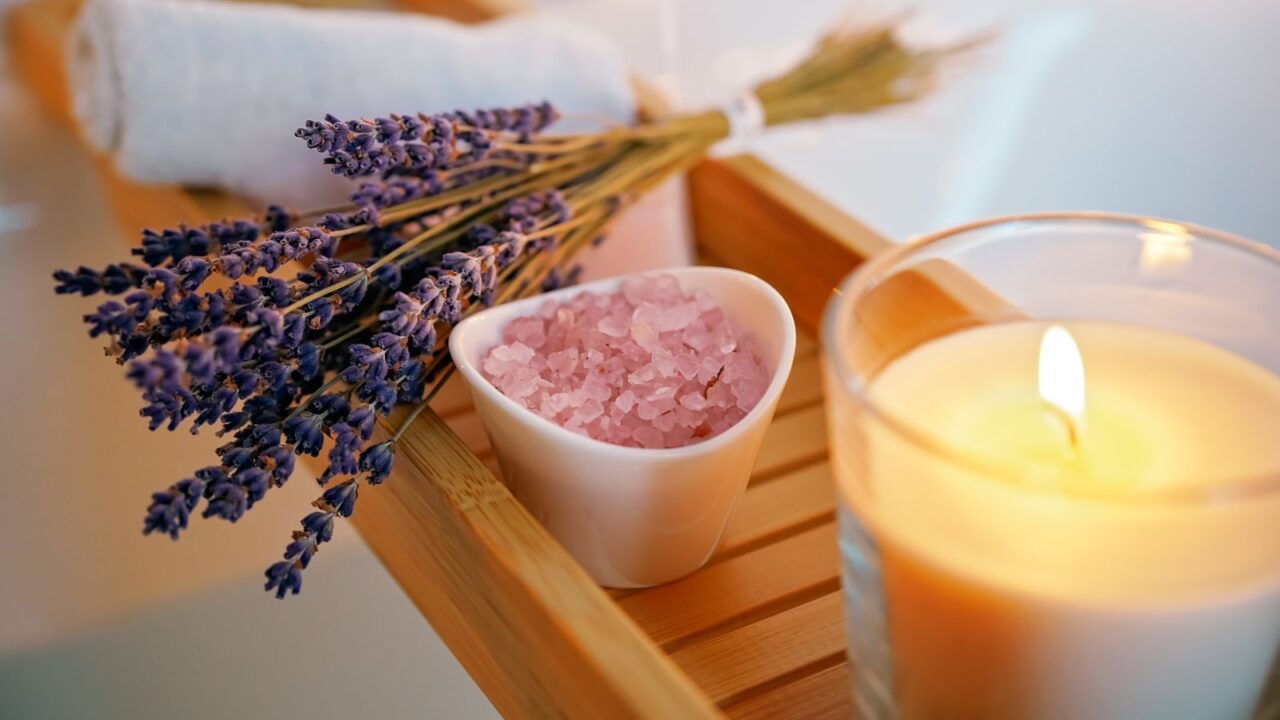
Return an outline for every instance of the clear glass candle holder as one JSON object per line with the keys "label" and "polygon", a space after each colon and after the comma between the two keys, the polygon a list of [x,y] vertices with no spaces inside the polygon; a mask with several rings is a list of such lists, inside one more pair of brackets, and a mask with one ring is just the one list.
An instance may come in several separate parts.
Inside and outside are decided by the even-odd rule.
{"label": "clear glass candle holder", "polygon": [[1125,216],[1074,213],[1029,215],[979,222],[915,240],[866,263],[845,282],[826,310],[823,331],[830,439],[837,481],[846,617],[857,709],[864,718],[1206,719],[1280,717],[1276,656],[1280,643],[1280,253],[1264,245],[1183,223]]}

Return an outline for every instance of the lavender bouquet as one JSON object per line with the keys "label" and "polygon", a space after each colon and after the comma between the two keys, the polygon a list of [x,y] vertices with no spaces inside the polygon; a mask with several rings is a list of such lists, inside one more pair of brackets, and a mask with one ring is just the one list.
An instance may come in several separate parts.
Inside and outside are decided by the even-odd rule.
{"label": "lavender bouquet", "polygon": [[[114,296],[85,317],[91,337],[102,339],[141,394],[150,428],[211,427],[227,439],[213,463],[151,495],[143,530],[178,538],[194,513],[234,522],[294,473],[297,455],[324,456],[320,496],[266,576],[266,589],[280,597],[300,591],[303,571],[333,534],[336,520],[353,514],[361,486],[381,484],[391,473],[398,441],[451,372],[443,342],[456,322],[482,307],[574,282],[578,252],[599,240],[620,208],[692,162],[731,130],[726,113],[711,111],[590,133],[549,134],[556,110],[546,103],[515,108],[346,120],[330,116],[307,123],[295,133],[335,172],[355,181],[348,206],[297,212],[273,205],[257,217],[143,233],[136,261],[54,273],[58,293]],[[914,99],[931,87],[941,61],[961,48],[912,50],[892,25],[831,33],[794,69],[753,89],[766,125],[869,111]],[[415,405],[398,428],[378,431],[377,426],[399,402]]]}

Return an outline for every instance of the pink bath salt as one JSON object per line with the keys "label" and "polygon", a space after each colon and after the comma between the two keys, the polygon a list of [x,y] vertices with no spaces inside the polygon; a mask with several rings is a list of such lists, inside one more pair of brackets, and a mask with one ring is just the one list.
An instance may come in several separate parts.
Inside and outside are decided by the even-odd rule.
{"label": "pink bath salt", "polygon": [[629,324],[625,318],[615,316],[611,315],[607,315],[597,323],[597,329],[602,333],[610,337],[617,338],[624,337],[629,331]]}
{"label": "pink bath salt", "polygon": [[626,281],[616,293],[580,293],[562,302],[548,301],[530,316],[513,319],[502,331],[502,342],[487,353],[481,363],[482,373],[502,392],[530,410],[577,433],[618,445],[649,448],[679,447],[711,438],[739,422],[761,399],[772,377],[759,358],[756,341],[726,314],[709,292],[686,293],[673,276],[655,275]]}
{"label": "pink bath salt", "polygon": [[728,383],[722,383],[718,382],[708,388],[706,396],[709,405],[722,408],[727,408],[736,406],[736,399],[733,393],[732,386]]}
{"label": "pink bath salt", "polygon": [[677,362],[674,356],[669,352],[664,349],[658,349],[653,355],[651,365],[661,377],[668,378],[674,376],[677,371]]}
{"label": "pink bath salt", "polygon": [[665,447],[665,439],[661,431],[651,425],[647,425],[636,429],[633,433],[633,437],[637,444],[642,447],[655,449]]}
{"label": "pink bath salt", "polygon": [[642,317],[631,319],[630,336],[639,347],[651,353],[657,348],[661,347],[660,342],[660,334],[654,325],[651,318]]}
{"label": "pink bath salt", "polygon": [[503,339],[505,343],[512,343],[518,341],[531,348],[535,349],[540,348],[545,341],[545,324],[542,318],[535,316],[516,318],[503,330]]}
{"label": "pink bath salt", "polygon": [[578,364],[579,353],[576,347],[569,347],[562,350],[548,354],[546,358],[546,362],[549,369],[557,375],[566,375],[571,374]]}
{"label": "pink bath salt", "polygon": [[725,365],[713,355],[705,355],[700,358],[697,379],[705,385],[718,377]]}
{"label": "pink bath salt", "polygon": [[694,429],[677,424],[672,430],[664,433],[664,438],[666,447],[679,447],[690,444],[698,440],[693,436]]}
{"label": "pink bath salt", "polygon": [[534,356],[534,351],[519,341],[516,341],[508,345],[498,345],[484,360],[485,372],[495,375],[505,375],[519,369],[527,367]]}
{"label": "pink bath salt", "polygon": [[679,401],[682,406],[692,411],[699,411],[704,410],[707,406],[707,401],[705,396],[696,392],[690,392],[681,397]]}
{"label": "pink bath salt", "polygon": [[612,389],[608,382],[599,376],[585,378],[581,387],[581,390],[585,398],[599,402],[605,402],[611,399],[614,394]]}
{"label": "pink bath salt", "polygon": [[664,433],[673,431],[679,420],[674,412],[668,412],[660,415],[653,419],[653,426]]}
{"label": "pink bath salt", "polygon": [[636,403],[636,397],[634,392],[629,389],[625,389],[618,394],[614,401],[615,406],[624,414],[629,413]]}
{"label": "pink bath salt", "polygon": [[636,414],[642,421],[651,422],[663,412],[656,404],[646,400],[641,400],[637,406]]}
{"label": "pink bath salt", "polygon": [[687,326],[682,332],[682,339],[684,343],[695,350],[702,350],[710,346],[712,342],[712,336],[711,331],[706,324],[700,322]]}
{"label": "pink bath salt", "polygon": [[574,418],[581,423],[585,424],[597,419],[602,415],[604,411],[600,401],[593,398],[587,400],[575,409]]}
{"label": "pink bath salt", "polygon": [[690,354],[682,354],[675,357],[676,367],[678,373],[686,380],[692,380],[697,376],[699,364],[698,358]]}

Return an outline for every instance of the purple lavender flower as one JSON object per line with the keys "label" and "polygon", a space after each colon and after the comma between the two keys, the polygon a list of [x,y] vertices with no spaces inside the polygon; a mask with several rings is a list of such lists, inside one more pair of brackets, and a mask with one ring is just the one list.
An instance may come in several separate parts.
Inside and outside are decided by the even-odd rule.
{"label": "purple lavender flower", "polygon": [[346,423],[334,423],[330,429],[330,433],[334,440],[333,445],[328,455],[329,465],[319,479],[321,483],[326,483],[332,478],[338,475],[353,474],[358,471],[357,455],[361,444],[361,440],[354,429]]}
{"label": "purple lavender flower", "polygon": [[359,469],[368,473],[367,481],[371,484],[380,484],[390,474],[394,459],[394,442],[386,441],[371,446],[362,453],[359,459]]}
{"label": "purple lavender flower", "polygon": [[555,120],[557,116],[551,105],[545,102],[511,110],[442,113],[438,115],[391,116],[369,120],[342,120],[330,115],[319,121],[308,121],[294,134],[306,142],[307,146],[326,155],[325,161],[334,173],[352,177],[380,174],[385,176],[408,173],[426,175],[439,170],[463,166],[481,160],[490,153],[495,135],[510,135],[513,142],[524,142]]}
{"label": "purple lavender flower", "polygon": [[454,271],[459,275],[462,285],[468,289],[473,297],[483,302],[486,306],[491,304],[497,283],[497,266],[498,250],[492,245],[485,245],[471,251],[447,253],[442,259],[441,266],[446,269]]}
{"label": "purple lavender flower", "polygon": [[292,539],[284,553],[284,560],[272,564],[265,572],[266,581],[265,586],[266,591],[276,590],[276,598],[282,598],[291,592],[296,594],[301,590],[302,578],[301,571],[307,567],[322,544],[331,541],[334,530],[334,518],[339,512],[322,497],[314,503],[320,509],[307,515],[302,522],[302,530],[293,532]]}
{"label": "purple lavender flower", "polygon": [[361,183],[356,191],[351,194],[350,199],[358,208],[371,207],[378,209],[383,209],[440,192],[444,186],[437,173],[428,173],[421,177],[410,177],[398,176],[379,181],[368,181]]}
{"label": "purple lavender flower", "polygon": [[204,482],[196,477],[181,480],[166,490],[154,493],[144,523],[144,535],[159,531],[166,534],[174,540],[178,539],[180,531],[186,529],[190,515],[204,494]]}
{"label": "purple lavender flower", "polygon": [[[367,177],[351,194],[352,208],[298,215],[272,205],[260,218],[144,232],[138,254],[148,267],[126,263],[54,273],[59,294],[114,295],[85,317],[91,335],[104,338],[144,400],[140,412],[153,429],[214,426],[227,440],[218,450],[218,463],[151,495],[143,530],[178,537],[194,513],[235,522],[295,472],[298,454],[327,457],[320,481],[329,485],[286,548],[283,559],[266,570],[266,587],[279,597],[300,591],[303,573],[320,546],[332,538],[335,519],[353,514],[360,484],[383,483],[394,465],[395,440],[375,439],[377,421],[399,403],[420,402],[441,366],[439,337],[475,305],[492,301],[503,273],[526,256],[553,247],[557,234],[546,230],[569,219],[569,206],[558,192],[536,192],[494,208],[482,194],[418,213],[404,212],[408,204],[508,170],[479,159],[528,160],[514,146],[528,141],[555,118],[552,108],[543,106],[345,121],[329,116],[298,131],[341,174]],[[448,245],[419,250],[404,247],[426,231],[442,226],[450,233]],[[302,272],[282,273],[286,263],[310,260]],[[474,211],[484,222],[449,227]]]}
{"label": "purple lavender flower", "polygon": [[271,565],[266,572],[267,580],[264,588],[269,591],[276,590],[276,598],[283,599],[290,591],[295,594],[301,591],[302,579],[300,563],[290,558]]}
{"label": "purple lavender flower", "polygon": [[322,501],[341,517],[350,517],[353,512],[358,493],[358,484],[356,480],[352,479],[333,486],[326,490],[322,496]]}
{"label": "purple lavender flower", "polygon": [[296,453],[317,456],[322,448],[324,439],[322,428],[323,419],[320,415],[304,413],[285,421],[282,429],[288,439],[294,446]]}
{"label": "purple lavender flower", "polygon": [[262,465],[263,469],[269,473],[273,482],[277,487],[283,485],[292,474],[295,466],[295,455],[292,451],[285,447],[277,445],[266,449],[259,454],[258,462]]}
{"label": "purple lavender flower", "polygon": [[52,275],[58,283],[54,290],[59,294],[68,294],[77,293],[83,296],[90,296],[100,292],[112,295],[122,294],[140,286],[147,272],[145,268],[128,263],[107,265],[103,270],[98,271],[82,266],[73,272],[62,270],[57,271]]}
{"label": "purple lavender flower", "polygon": [[356,431],[362,440],[366,441],[370,439],[373,433],[375,427],[377,415],[373,407],[369,405],[361,405],[352,409],[347,418],[347,423],[351,425]]}
{"label": "purple lavender flower", "polygon": [[[157,232],[148,229],[143,231],[141,247],[133,250],[132,254],[142,257],[145,263],[156,268],[167,262],[175,263],[188,256],[203,256],[223,246],[251,242],[257,238],[263,226],[255,221],[242,219],[229,222],[218,222],[196,227],[181,226],[176,229],[167,229]],[[273,221],[280,222],[282,209],[274,207],[270,214]]]}

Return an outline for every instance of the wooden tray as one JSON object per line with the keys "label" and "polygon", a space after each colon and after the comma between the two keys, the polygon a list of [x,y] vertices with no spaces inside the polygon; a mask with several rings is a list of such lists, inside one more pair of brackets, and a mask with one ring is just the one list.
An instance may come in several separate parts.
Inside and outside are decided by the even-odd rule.
{"label": "wooden tray", "polygon": [[[497,467],[464,385],[455,379],[405,435],[396,469],[387,484],[364,492],[354,522],[363,537],[504,717],[648,718],[731,717],[845,717],[852,708],[841,616],[832,486],[814,330],[831,289],[862,260],[890,243],[755,158],[702,161],[688,176],[694,233],[703,260],[754,272],[779,289],[793,308],[802,333],[794,369],[748,487],[728,523],[720,546],[706,568],[678,582],[640,591],[607,591],[599,588],[513,497],[497,476]],[[14,10],[7,28],[16,68],[55,115],[68,116],[58,46],[75,3],[37,2]],[[130,234],[143,226],[194,223],[244,209],[233,199],[165,186],[140,185],[116,176],[104,161],[98,165],[118,216]],[[880,295],[905,316],[919,311],[952,316],[960,323],[996,300],[943,266],[906,277]]]}
{"label": "wooden tray", "polygon": [[[848,717],[851,697],[841,618],[831,476],[814,329],[831,288],[867,254],[885,246],[884,240],[752,157],[702,162],[689,176],[695,235],[704,259],[759,274],[786,296],[803,331],[796,364],[747,489],[731,517],[718,550],[704,569],[668,585],[637,591],[603,591],[526,512],[500,482],[488,443],[463,386],[452,386],[436,400],[435,413],[410,429],[394,478],[375,492],[364,492],[355,522],[364,538],[497,707],[507,717],[784,717]],[[963,323],[999,302],[947,266],[924,268],[879,295],[907,315],[924,312]],[[900,337],[912,345],[925,338]]]}

